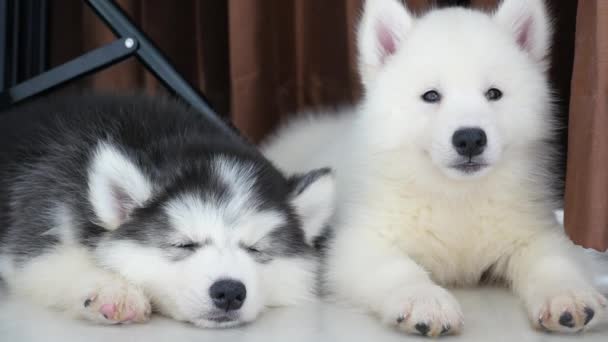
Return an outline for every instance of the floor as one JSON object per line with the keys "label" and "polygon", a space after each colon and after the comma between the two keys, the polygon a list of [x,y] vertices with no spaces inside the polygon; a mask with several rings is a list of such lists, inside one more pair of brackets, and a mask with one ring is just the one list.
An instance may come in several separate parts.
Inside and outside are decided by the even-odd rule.
{"label": "floor", "polygon": [[[407,336],[380,325],[376,320],[364,314],[329,304],[315,303],[302,307],[269,310],[255,322],[245,327],[222,330],[205,330],[157,316],[148,324],[119,326],[98,326],[68,319],[56,313],[31,306],[23,302],[5,298],[0,290],[0,341],[13,342],[94,341],[180,341],[247,342],[262,341],[266,342],[333,341],[386,341],[425,340],[424,338]],[[465,329],[461,335],[442,339],[448,341],[487,342],[514,341],[518,342],[537,341],[571,341],[608,342],[608,318],[594,329],[581,334],[567,336],[535,331],[531,328],[521,305],[513,295],[504,289],[487,288],[454,291],[462,306],[465,316]],[[608,269],[598,270],[597,285],[608,296]]]}
{"label": "floor", "polygon": [[[0,341],[42,341],[46,342],[61,341],[209,341],[217,342],[230,341],[287,341],[291,342],[308,341],[347,341],[351,342],[364,341],[387,341],[424,340],[418,337],[409,337],[385,327],[366,315],[332,305],[318,303],[296,308],[276,309],[267,312],[256,322],[244,327],[222,330],[205,330],[159,317],[154,317],[148,324],[119,326],[95,326],[79,321],[73,321],[48,311],[30,307],[24,303],[4,298],[0,307]],[[518,341],[589,341],[604,342],[608,341],[608,321],[583,334],[564,336],[534,331],[529,325],[522,308],[512,294],[503,289],[481,288],[483,289],[456,290],[455,293],[463,308],[466,322],[464,332],[460,336],[444,338],[448,341]]]}

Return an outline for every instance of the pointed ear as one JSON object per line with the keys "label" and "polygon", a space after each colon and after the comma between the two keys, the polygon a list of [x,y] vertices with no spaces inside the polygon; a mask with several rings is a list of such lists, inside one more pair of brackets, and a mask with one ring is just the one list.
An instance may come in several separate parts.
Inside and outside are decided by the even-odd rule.
{"label": "pointed ear", "polygon": [[544,64],[545,59],[549,53],[551,42],[552,31],[551,26],[551,21],[548,16],[544,0],[503,0],[493,18],[502,26],[510,32],[517,43],[524,51],[528,52],[533,59],[538,63]]}
{"label": "pointed ear", "polygon": [[334,211],[335,191],[335,181],[330,169],[325,168],[312,171],[302,175],[293,176],[290,180],[291,192],[291,202],[300,218],[307,243],[312,246],[314,242],[323,232]]}
{"label": "pointed ear", "polygon": [[134,209],[143,205],[152,195],[152,185],[138,166],[116,147],[108,143],[100,143],[93,155],[89,166],[88,173],[89,200],[100,224],[108,230],[114,230],[127,220]]}
{"label": "pointed ear", "polygon": [[359,64],[360,72],[364,85],[367,86],[373,79],[376,73],[381,69],[388,58],[395,54],[398,50],[407,33],[411,27],[414,19],[401,2],[397,0],[366,0],[364,6],[363,15],[358,30],[358,42]]}

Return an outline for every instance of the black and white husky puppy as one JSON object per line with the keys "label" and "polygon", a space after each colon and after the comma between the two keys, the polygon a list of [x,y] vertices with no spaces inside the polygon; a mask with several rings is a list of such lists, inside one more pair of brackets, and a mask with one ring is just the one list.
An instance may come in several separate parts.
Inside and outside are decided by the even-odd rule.
{"label": "black and white husky puppy", "polygon": [[153,310],[178,320],[187,321],[203,327],[227,327],[251,321],[266,307],[295,304],[314,297],[317,259],[312,242],[321,232],[332,210],[334,189],[332,173],[325,169],[287,178],[239,137],[222,132],[198,113],[170,100],[157,100],[139,96],[88,96],[49,99],[5,113],[0,118],[1,147],[0,190],[0,274],[10,292],[83,319],[106,324],[147,321]]}

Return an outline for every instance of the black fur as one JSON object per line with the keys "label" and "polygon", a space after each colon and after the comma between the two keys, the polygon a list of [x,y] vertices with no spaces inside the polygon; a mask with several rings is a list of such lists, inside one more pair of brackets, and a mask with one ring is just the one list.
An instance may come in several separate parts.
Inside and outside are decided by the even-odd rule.
{"label": "black fur", "polygon": [[[0,252],[10,253],[23,260],[40,254],[57,243],[57,236],[42,234],[52,228],[52,214],[60,203],[66,206],[77,219],[73,224],[78,241],[92,248],[104,234],[113,234],[112,238],[136,240],[141,243],[153,243],[159,241],[158,236],[165,233],[168,225],[165,218],[156,209],[168,200],[186,191],[196,193],[206,199],[221,201],[228,195],[229,189],[218,176],[210,172],[207,161],[217,156],[235,159],[254,166],[256,203],[261,208],[270,208],[283,211],[288,219],[288,224],[272,232],[272,254],[286,256],[312,253],[312,248],[305,244],[303,234],[297,217],[289,203],[293,191],[300,191],[309,184],[307,176],[302,177],[305,182],[289,181],[253,147],[237,135],[230,135],[216,129],[198,113],[172,100],[151,98],[143,96],[84,95],[45,99],[0,115]],[[160,190],[143,208],[135,209],[127,223],[110,233],[96,224],[96,218],[87,196],[87,172],[92,153],[100,141],[108,141],[122,150]]]}
{"label": "black fur", "polygon": [[292,176],[289,180],[290,185],[292,188],[292,193],[295,197],[300,194],[311,184],[318,180],[318,179],[331,173],[331,169],[327,168],[321,168],[302,175],[298,175]]}

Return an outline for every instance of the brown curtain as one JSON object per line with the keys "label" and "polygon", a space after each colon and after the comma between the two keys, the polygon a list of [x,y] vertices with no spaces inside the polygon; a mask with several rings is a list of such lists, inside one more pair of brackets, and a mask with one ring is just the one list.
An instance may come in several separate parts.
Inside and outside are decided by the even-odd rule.
{"label": "brown curtain", "polygon": [[229,0],[230,61],[231,97],[231,115],[236,126],[245,130],[246,134],[256,141],[263,137],[285,115],[301,108],[314,107],[354,101],[358,97],[359,89],[354,66],[353,24],[356,19],[360,1],[344,0],[321,1],[299,0],[288,1],[282,0],[247,1]]}
{"label": "brown curtain", "polygon": [[[191,84],[204,92],[219,113],[227,115],[229,111],[228,29],[226,25],[227,5],[226,1],[209,0],[183,0],[178,1],[152,0],[118,0],[117,2],[151,38],[167,56],[177,70]],[[50,60],[52,65],[61,64],[87,51],[113,41],[115,37],[82,0],[56,0],[51,2],[50,28],[51,42]],[[153,93],[163,90],[157,80],[136,60],[130,59],[115,66],[97,73],[71,86],[78,88],[92,88],[106,91],[143,90]]]}
{"label": "brown curtain", "polygon": [[[256,143],[288,115],[302,109],[335,106],[357,102],[361,93],[356,67],[355,25],[360,15],[362,0],[117,0],[120,4],[152,39],[187,80],[206,94],[214,108],[222,115],[228,116],[245,135]],[[554,0],[549,2],[554,17],[556,32],[553,48],[551,78],[559,99],[557,115],[563,125],[559,139],[564,155],[555,166],[555,174],[564,176],[566,167],[566,149],[569,153],[565,199],[567,231],[577,243],[600,249],[608,249],[608,178],[604,170],[608,165],[608,99],[608,1],[582,0]],[[52,1],[51,58],[53,64],[60,64],[86,51],[111,41],[114,37],[80,0]],[[117,91],[140,89],[153,93],[163,90],[155,79],[135,60],[129,60],[90,77],[72,86]],[[468,2],[464,0],[404,0],[416,12],[422,12],[431,6]],[[492,11],[499,0],[470,0],[472,6]]]}
{"label": "brown curtain", "polygon": [[578,4],[576,35],[576,56],[574,60],[570,114],[567,178],[566,189],[566,214],[565,218],[567,230],[574,241],[580,244],[602,250],[608,249],[608,1],[580,0]]}

